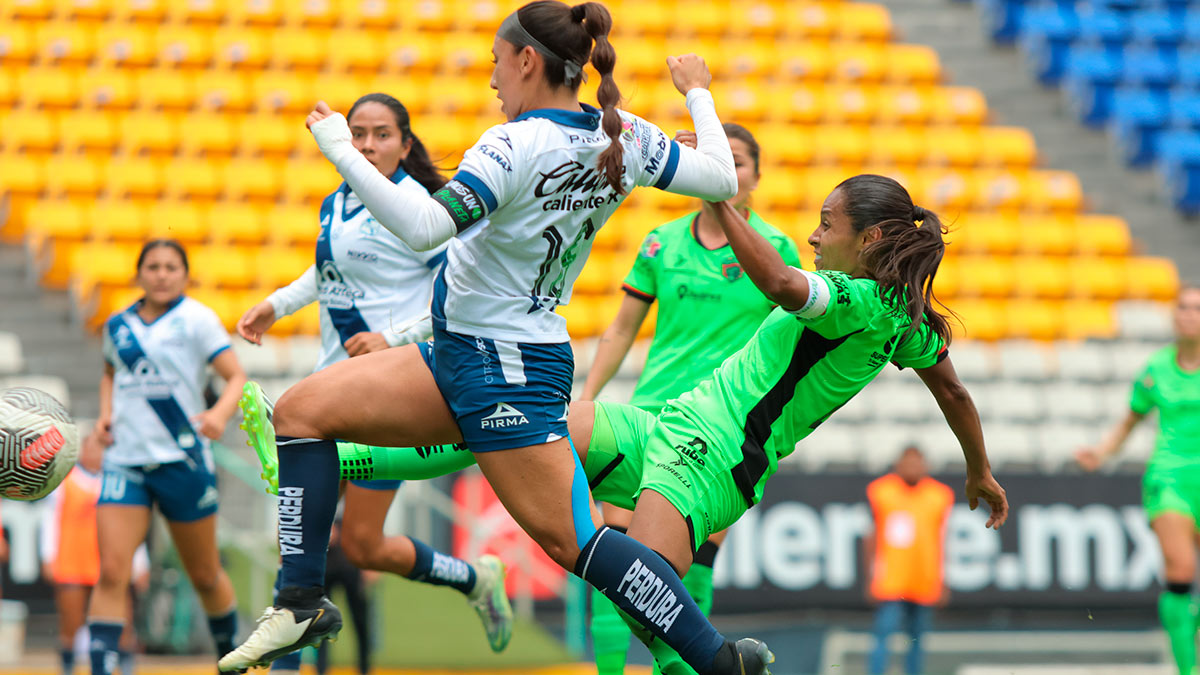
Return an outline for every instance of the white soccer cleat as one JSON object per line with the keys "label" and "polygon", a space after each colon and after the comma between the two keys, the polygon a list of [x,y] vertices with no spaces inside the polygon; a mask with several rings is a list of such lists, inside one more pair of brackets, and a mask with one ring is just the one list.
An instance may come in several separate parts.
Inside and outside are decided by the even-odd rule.
{"label": "white soccer cleat", "polygon": [[513,612],[505,589],[506,567],[500,559],[493,555],[482,555],[474,564],[476,575],[476,585],[468,597],[468,601],[478,614],[484,626],[491,649],[497,653],[503,651],[511,640],[513,624]]}
{"label": "white soccer cleat", "polygon": [[317,646],[323,640],[333,638],[343,626],[340,612],[328,599],[322,596],[311,609],[305,609],[274,606],[267,608],[259,619],[256,629],[243,643],[218,661],[219,670],[223,672],[243,672],[252,667],[266,665],[278,658],[307,646]]}

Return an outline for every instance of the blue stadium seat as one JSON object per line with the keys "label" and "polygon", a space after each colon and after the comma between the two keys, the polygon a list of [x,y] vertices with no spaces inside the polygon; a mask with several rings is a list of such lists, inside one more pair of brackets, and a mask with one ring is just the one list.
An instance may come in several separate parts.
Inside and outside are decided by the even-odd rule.
{"label": "blue stadium seat", "polygon": [[1176,208],[1190,215],[1200,214],[1200,133],[1192,131],[1171,131],[1160,134],[1158,138],[1158,168],[1168,190],[1171,201]]}
{"label": "blue stadium seat", "polygon": [[1062,77],[1071,43],[1079,37],[1079,19],[1073,9],[1052,6],[1026,10],[1021,19],[1021,35],[1019,39],[1019,45],[1032,65],[1039,82],[1048,85],[1056,85]]}
{"label": "blue stadium seat", "polygon": [[1123,75],[1123,64],[1121,56],[1103,48],[1089,47],[1073,47],[1068,56],[1064,79],[1064,87],[1070,105],[1082,123],[1095,127],[1102,126],[1108,119],[1115,87]]}
{"label": "blue stadium seat", "polygon": [[1148,45],[1173,49],[1184,39],[1184,26],[1179,20],[1179,16],[1166,10],[1135,12],[1130,19],[1130,26],[1131,36],[1134,41]]}
{"label": "blue stadium seat", "polygon": [[1166,126],[1171,115],[1171,108],[1164,94],[1137,89],[1123,89],[1116,92],[1112,105],[1112,128],[1117,148],[1125,162],[1132,166],[1144,166],[1152,162],[1155,157],[1157,134]]}

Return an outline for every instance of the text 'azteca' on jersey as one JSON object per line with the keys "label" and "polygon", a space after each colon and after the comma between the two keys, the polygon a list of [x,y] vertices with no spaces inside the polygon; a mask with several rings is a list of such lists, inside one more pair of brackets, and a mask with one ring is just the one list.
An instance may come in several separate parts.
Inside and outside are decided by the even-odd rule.
{"label": "text 'azteca' on jersey", "polygon": [[462,232],[487,216],[488,222],[473,239],[450,247],[445,272],[435,284],[434,322],[448,331],[521,342],[562,342],[568,339],[564,318],[554,313],[554,308],[569,301],[572,287],[588,256],[596,233],[635,186],[667,187],[675,172],[680,148],[659,128],[633,115],[621,111],[622,129],[619,139],[624,152],[620,175],[624,193],[611,189],[599,164],[600,154],[609,147],[610,139],[600,128],[600,112],[585,104],[582,111],[535,110],[488,130],[466,154],[453,180],[434,194]]}
{"label": "text 'azteca' on jersey", "polygon": [[[336,191],[325,198],[320,211],[320,232],[316,246],[316,264],[322,347],[316,371],[348,357],[343,344],[360,331],[380,332],[392,326],[400,328],[428,310],[432,292],[432,282],[437,269],[444,259],[445,245],[423,253],[414,251],[376,221],[344,182]],[[391,178],[402,189],[423,197],[428,194],[425,188],[402,169],[398,168]]]}

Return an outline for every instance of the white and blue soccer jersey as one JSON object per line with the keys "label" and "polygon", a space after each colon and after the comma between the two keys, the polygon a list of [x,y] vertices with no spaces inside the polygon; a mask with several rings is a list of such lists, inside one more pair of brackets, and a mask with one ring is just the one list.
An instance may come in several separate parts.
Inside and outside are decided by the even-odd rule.
{"label": "white and blue soccer jersey", "polygon": [[471,240],[453,244],[447,253],[447,265],[435,284],[432,316],[437,329],[500,340],[529,343],[555,343],[568,341],[565,319],[553,311],[570,301],[571,289],[589,254],[595,235],[634,186],[668,187],[679,161],[680,147],[659,128],[630,113],[620,112],[623,129],[619,139],[624,150],[621,182],[624,195],[612,190],[598,165],[600,155],[610,144],[610,138],[600,127],[600,112],[584,104],[582,112],[547,109],[529,111],[507,123],[490,128],[466,154],[453,180],[433,195],[447,210],[461,233],[485,217],[489,220]]}
{"label": "white and blue soccer jersey", "polygon": [[140,301],[109,318],[103,332],[103,352],[105,360],[113,367],[112,430],[114,441],[105,453],[105,462],[123,466],[138,466],[192,460],[211,469],[212,462],[207,441],[192,427],[191,418],[206,410],[203,392],[207,379],[207,366],[214,358],[231,346],[230,338],[216,314],[209,307],[183,295],[165,313],[148,324],[136,314]]}
{"label": "white and blue soccer jersey", "polygon": [[[359,331],[381,332],[391,328],[402,332],[412,321],[429,313],[434,276],[446,257],[446,245],[424,252],[414,251],[375,220],[347,184],[343,184],[325,199],[320,210],[320,233],[316,246],[316,281],[321,310],[320,315],[322,347],[316,371],[349,357],[343,344]],[[391,178],[397,185],[424,198],[428,196],[427,190],[400,167]]]}

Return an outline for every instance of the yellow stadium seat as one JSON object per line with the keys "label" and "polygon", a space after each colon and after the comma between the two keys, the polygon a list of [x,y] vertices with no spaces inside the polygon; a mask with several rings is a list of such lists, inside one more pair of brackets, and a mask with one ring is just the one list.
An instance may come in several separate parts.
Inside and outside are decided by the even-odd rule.
{"label": "yellow stadium seat", "polygon": [[245,248],[225,245],[195,247],[190,254],[191,277],[201,286],[212,288],[249,288],[253,283],[255,276],[253,260]]}
{"label": "yellow stadium seat", "polygon": [[[298,245],[312,260],[313,248],[320,231],[319,218],[319,202],[311,205],[295,204],[273,206],[265,214],[269,240],[278,245]],[[337,184],[331,184],[331,179],[326,178],[324,183],[325,191],[318,199],[333,191]],[[288,175],[289,183],[291,182],[291,174]]]}
{"label": "yellow stadium seat", "polygon": [[958,316],[958,321],[951,318],[950,322],[955,338],[968,338],[973,340],[994,341],[1005,337],[1008,329],[1003,304],[993,300],[957,300],[949,306]]}
{"label": "yellow stadium seat", "polygon": [[439,157],[448,153],[461,152],[472,146],[479,135],[479,131],[473,128],[458,118],[450,116],[444,116],[440,118],[427,118],[420,121],[420,126],[415,130],[430,153],[432,157]]}
{"label": "yellow stadium seat", "polygon": [[230,115],[203,112],[184,115],[179,121],[181,132],[181,149],[184,154],[193,155],[206,155],[227,156],[234,153],[240,141],[239,130]]}
{"label": "yellow stadium seat", "polygon": [[1129,298],[1171,301],[1176,298],[1180,285],[1178,272],[1174,262],[1167,258],[1153,257],[1130,257],[1125,268],[1125,297]]}
{"label": "yellow stadium seat", "polygon": [[[846,82],[878,82],[884,78],[894,66],[888,60],[894,56],[888,48],[864,43],[836,43],[829,47],[832,57],[832,76],[835,81]],[[904,82],[908,80],[897,79],[896,82]]]}
{"label": "yellow stadium seat", "polygon": [[972,206],[978,210],[1019,210],[1027,206],[1029,197],[1027,174],[1007,171],[977,170],[968,173],[973,195]]}
{"label": "yellow stadium seat", "polygon": [[[339,75],[319,76],[312,81],[313,100],[308,103],[310,107],[318,100],[324,100],[335,110],[346,113],[357,99],[363,95],[372,91],[369,80],[360,76],[344,73]],[[298,116],[296,121],[302,125],[304,119]]]}
{"label": "yellow stadium seat", "polygon": [[260,30],[249,28],[230,28],[218,31],[214,41],[214,51],[217,65],[220,70],[242,69],[260,70],[266,66],[272,57],[266,34]]}
{"label": "yellow stadium seat", "polygon": [[16,105],[20,99],[14,79],[10,73],[0,70],[0,109],[10,108]]}
{"label": "yellow stadium seat", "polygon": [[1028,206],[1034,210],[1044,210],[1060,212],[1078,212],[1083,204],[1083,191],[1077,176],[1071,171],[1031,171],[1027,187],[1029,195]]}
{"label": "yellow stadium seat", "polygon": [[767,166],[780,162],[793,166],[805,166],[811,163],[813,156],[812,132],[807,128],[796,125],[779,124],[781,125],[764,125],[756,127],[752,130],[760,147],[760,158],[765,172]]}
{"label": "yellow stadium seat", "polygon": [[251,79],[251,90],[259,112],[306,114],[310,112],[317,99],[313,87],[313,78],[296,74],[282,74],[267,72]]}
{"label": "yellow stadium seat", "polygon": [[933,99],[932,110],[934,121],[938,123],[963,125],[970,124],[978,125],[986,121],[988,114],[986,100],[981,92],[977,89],[966,87],[938,87],[931,90],[930,94]]}
{"label": "yellow stadium seat", "polygon": [[138,112],[118,117],[118,127],[121,146],[127,154],[132,155],[147,152],[155,155],[172,154],[177,150],[180,144],[180,131],[176,117],[160,113]]}
{"label": "yellow stadium seat", "polygon": [[1114,258],[1077,258],[1069,261],[1070,275],[1072,284],[1071,295],[1078,299],[1105,300],[1110,301],[1122,298],[1126,286],[1125,273],[1126,260]]}
{"label": "yellow stadium seat", "polygon": [[782,7],[769,2],[746,2],[742,3],[731,3],[732,8],[726,33],[741,36],[748,35],[758,38],[772,39],[781,34],[784,29]]}
{"label": "yellow stadium seat", "polygon": [[1000,257],[964,256],[959,258],[960,269],[965,271],[961,276],[959,287],[961,295],[972,297],[987,297],[991,298],[1008,297],[1013,295],[1016,281],[1015,277],[1020,271],[1014,264],[1011,258]]}
{"label": "yellow stadium seat", "polygon": [[575,283],[573,293],[575,298],[584,295],[600,296],[613,293],[619,290],[626,266],[624,258],[608,253],[594,250]]}
{"label": "yellow stadium seat", "polygon": [[[200,209],[193,203],[165,201],[152,204],[148,212],[149,231],[148,236],[156,238],[174,238],[186,244],[192,244],[206,241],[208,237],[207,224]],[[179,177],[178,167],[174,172],[170,173],[173,181],[178,181]]]}
{"label": "yellow stadium seat", "polygon": [[866,125],[871,123],[878,111],[879,103],[877,97],[878,87],[858,85],[839,86],[829,86],[825,93],[825,120],[830,122],[837,123]]}
{"label": "yellow stadium seat", "polygon": [[350,71],[378,71],[383,65],[386,59],[386,51],[383,40],[373,33],[352,29],[332,31],[328,36],[326,45],[323,50],[331,71],[335,72]]}
{"label": "yellow stadium seat", "polygon": [[[614,75],[620,86],[631,89],[629,79],[654,81],[663,77],[667,71],[665,59],[667,54],[665,41],[660,39],[648,38],[629,41],[621,44]],[[596,81],[594,72],[589,78],[590,83]]]}
{"label": "yellow stadium seat", "polygon": [[894,44],[888,46],[883,56],[886,67],[886,77],[889,81],[897,83],[926,84],[936,84],[941,78],[941,67],[937,52],[931,48],[923,45]]}
{"label": "yellow stadium seat", "polygon": [[406,23],[405,30],[389,33],[384,41],[384,65],[387,70],[400,73],[427,75],[436,71],[441,67],[443,58],[443,39],[435,34],[425,34],[413,32]]}
{"label": "yellow stadium seat", "polygon": [[785,32],[789,36],[807,41],[812,40],[828,40],[833,34],[836,28],[834,12],[827,4],[796,2],[787,4],[787,10],[783,17]]}
{"label": "yellow stadium seat", "polygon": [[37,43],[41,63],[45,65],[79,65],[88,63],[95,55],[95,31],[79,24],[56,21],[40,25],[35,30],[35,39]]}
{"label": "yellow stadium seat", "polygon": [[929,89],[920,87],[887,85],[876,88],[877,107],[875,118],[876,123],[885,124],[926,125],[934,113],[934,101]]}
{"label": "yellow stadium seat", "polygon": [[74,69],[51,67],[34,67],[17,71],[17,88],[20,93],[20,98],[27,107],[41,107],[53,109],[74,108],[80,100],[80,88],[78,74]]}
{"label": "yellow stadium seat", "polygon": [[336,0],[302,0],[304,1],[283,2],[283,12],[285,22],[292,26],[312,28],[330,28],[338,23],[341,3]]}
{"label": "yellow stadium seat", "polygon": [[402,22],[413,27],[422,32],[445,33],[452,30],[455,20],[455,5],[448,0],[422,0],[407,6],[406,11],[402,16]]}
{"label": "yellow stadium seat", "polygon": [[174,22],[188,24],[213,25],[221,23],[230,11],[229,3],[224,0],[169,0],[169,16]]}
{"label": "yellow stadium seat", "polygon": [[90,214],[94,239],[100,241],[145,242],[149,231],[149,209],[147,205],[121,199],[114,199],[93,203]]}
{"label": "yellow stadium seat", "polygon": [[806,193],[802,186],[797,186],[796,181],[790,179],[781,172],[770,172],[762,175],[754,195],[754,202],[757,208],[780,210],[796,209],[805,204]]}
{"label": "yellow stadium seat", "polygon": [[[314,264],[314,254],[311,250],[306,252],[290,247],[267,247],[256,251],[254,265],[258,285],[272,290],[289,284],[297,278],[310,266]],[[312,238],[314,242],[316,238],[314,234]]]}
{"label": "yellow stadium seat", "polygon": [[334,191],[340,184],[342,180],[330,163],[323,159],[301,163],[290,163],[286,169],[283,193],[286,200],[294,204],[312,204],[311,222],[315,222],[317,217],[316,208],[324,197]]}
{"label": "yellow stadium seat", "polygon": [[620,29],[624,34],[635,33],[640,36],[665,36],[673,33],[676,26],[676,15],[671,6],[660,2],[653,3],[638,3],[638,11],[626,12],[620,15]]}
{"label": "yellow stadium seat", "polygon": [[154,199],[165,189],[165,176],[161,161],[145,158],[123,158],[113,160],[109,166],[108,181],[106,192],[110,198],[119,199],[127,198],[142,201]]}
{"label": "yellow stadium seat", "polygon": [[227,331],[232,331],[238,319],[245,308],[241,307],[238,303],[241,293],[232,293],[228,290],[201,286],[198,286],[188,292],[189,297],[208,307],[216,314]]}
{"label": "yellow stadium seat", "polygon": [[83,156],[64,156],[60,155],[50,159],[47,164],[47,178],[46,187],[48,195],[54,197],[70,197],[94,199],[104,187],[104,176],[107,159],[99,159]]}
{"label": "yellow stadium seat", "polygon": [[195,104],[194,75],[184,71],[160,70],[148,70],[138,74],[136,82],[138,107],[146,111],[156,110],[179,111],[191,108]]}
{"label": "yellow stadium seat", "polygon": [[925,208],[933,210],[947,220],[966,209],[973,199],[973,186],[962,172],[942,169],[923,169],[914,173],[921,187],[915,189],[910,187],[909,192],[917,202]]}
{"label": "yellow stadium seat", "polygon": [[1011,256],[1021,247],[1022,231],[1018,222],[1000,215],[991,213],[972,213],[963,217],[952,229],[950,238],[957,253],[973,255]]}
{"label": "yellow stadium seat", "polygon": [[157,58],[157,45],[153,30],[150,26],[105,25],[97,32],[96,49],[100,64],[107,67],[142,68],[152,66]]}
{"label": "yellow stadium seat", "polygon": [[1006,338],[1011,339],[1029,339],[1043,341],[1050,341],[1058,338],[1063,334],[1064,317],[1060,303],[1034,300],[1011,300],[1005,303],[1003,314],[1006,326]]}
{"label": "yellow stadium seat", "polygon": [[[716,95],[721,102],[723,112],[730,120],[737,120],[745,125],[752,125],[763,120],[774,105],[771,94],[761,83],[755,82],[742,81],[728,85],[716,87]],[[680,103],[686,102],[682,96],[677,96]]]}
{"label": "yellow stadium seat", "polygon": [[260,245],[264,242],[268,233],[262,209],[245,204],[228,202],[219,202],[209,210],[208,217],[211,239],[217,244],[226,244],[230,243]]}
{"label": "yellow stadium seat", "polygon": [[1033,165],[1037,156],[1035,141],[1028,129],[1021,127],[1010,127],[990,126],[980,128],[980,142],[978,163],[983,166],[989,166],[1015,168],[1027,168]]}
{"label": "yellow stadium seat", "polygon": [[[67,256],[66,264],[75,280],[72,286],[90,292],[94,286],[106,286],[113,288],[131,286],[135,277],[140,244],[130,242],[125,244],[89,243],[74,248]],[[124,307],[111,307],[105,313],[105,319],[110,312]],[[123,305],[131,304],[138,296],[135,296]]]}
{"label": "yellow stadium seat", "polygon": [[117,70],[94,70],[86,73],[81,84],[81,100],[85,107],[118,110],[130,109],[136,103],[136,86],[133,73],[129,71]]}
{"label": "yellow stadium seat", "polygon": [[129,23],[152,24],[160,23],[166,19],[169,11],[169,0],[112,0],[114,8],[113,23]]}
{"label": "yellow stadium seat", "polygon": [[54,113],[26,111],[13,111],[1,118],[0,125],[4,132],[0,135],[5,151],[10,154],[18,152],[40,154],[45,154],[54,150],[59,144],[58,129],[58,116]]}
{"label": "yellow stadium seat", "polygon": [[88,237],[90,225],[85,208],[80,204],[65,200],[40,200],[30,205],[25,215],[25,222],[27,243],[32,251],[40,251],[46,241],[81,241]]}
{"label": "yellow stadium seat", "polygon": [[827,111],[825,101],[827,92],[823,86],[808,83],[786,88],[779,92],[782,104],[776,107],[773,112],[774,121],[804,125],[813,125],[822,121]]}
{"label": "yellow stadium seat", "polygon": [[1045,256],[1069,256],[1073,254],[1078,243],[1077,228],[1072,224],[1049,218],[1027,215],[1022,217],[1023,225],[1018,229],[1020,233],[1022,250],[1031,254]]}
{"label": "yellow stadium seat", "polygon": [[729,6],[722,3],[695,3],[677,13],[678,22],[677,27],[680,32],[710,37],[720,36],[726,33],[732,21],[732,15],[736,10]]}
{"label": "yellow stadium seat", "polygon": [[223,34],[224,30],[214,33],[214,29],[201,27],[173,27],[156,30],[158,61],[165,65],[180,68],[204,68],[214,60],[214,34]]}
{"label": "yellow stadium seat", "polygon": [[911,167],[916,166],[924,156],[927,142],[927,138],[923,129],[910,127],[871,127],[867,136],[869,159],[874,162]]}
{"label": "yellow stadium seat", "polygon": [[0,18],[32,22],[48,20],[55,10],[55,0],[10,0],[1,10]]}
{"label": "yellow stadium seat", "polygon": [[0,64],[8,67],[30,63],[37,56],[38,43],[34,40],[32,31],[28,25],[20,23],[10,23],[0,22]]}
{"label": "yellow stadium seat", "polygon": [[269,31],[267,45],[272,57],[271,62],[275,68],[316,71],[325,65],[327,41],[326,36],[315,30],[300,28],[282,28]]}
{"label": "yellow stadium seat", "polygon": [[[841,169],[817,168],[809,170],[797,175],[795,179],[788,178],[786,189],[796,194],[796,198],[802,199],[805,206],[815,209],[820,209],[824,201],[836,186],[850,176]],[[760,191],[763,185],[760,181]]]}
{"label": "yellow stadium seat", "polygon": [[950,127],[928,127],[927,132],[928,143],[926,149],[925,163],[936,166],[967,167],[974,166],[978,162],[982,140],[978,130],[970,127],[948,126]]}
{"label": "yellow stadium seat", "polygon": [[834,56],[826,46],[806,43],[780,45],[779,54],[779,71],[783,76],[793,80],[802,80],[812,82],[824,82],[829,76],[835,65]]}
{"label": "yellow stadium seat", "polygon": [[262,27],[278,26],[284,20],[284,7],[290,0],[230,0],[229,15],[229,21],[234,25],[242,25]]}
{"label": "yellow stadium seat", "polygon": [[194,83],[194,88],[197,102],[203,109],[228,113],[244,113],[252,107],[253,101],[249,92],[248,79],[244,73],[238,72],[205,71],[196,76]]}
{"label": "yellow stadium seat", "polygon": [[940,264],[935,275],[933,288],[936,298],[944,302],[952,300],[961,295],[961,278],[964,273],[960,268],[955,259],[951,258],[944,258]]}
{"label": "yellow stadium seat", "polygon": [[865,128],[853,126],[831,126],[819,126],[812,135],[813,151],[813,162],[819,164],[848,165],[862,165],[870,151],[868,135]]}
{"label": "yellow stadium seat", "polygon": [[444,72],[454,73],[489,74],[493,68],[492,57],[493,36],[490,32],[486,34],[466,35],[459,34],[452,39],[443,41],[444,53],[442,57],[442,68]]}
{"label": "yellow stadium seat", "polygon": [[165,166],[167,177],[167,197],[183,200],[214,200],[226,189],[222,164],[213,160],[198,161],[190,158],[171,160]]}
{"label": "yellow stadium seat", "polygon": [[1076,218],[1078,226],[1076,240],[1079,252],[1084,255],[1104,255],[1125,256],[1131,251],[1132,243],[1128,225],[1124,219],[1117,216],[1095,215],[1081,215]]}
{"label": "yellow stadium seat", "polygon": [[1062,332],[1064,339],[1077,340],[1093,338],[1110,339],[1117,337],[1118,332],[1112,304],[1105,302],[1081,301],[1070,301],[1063,304],[1063,321]]}
{"label": "yellow stadium seat", "polygon": [[601,302],[589,296],[575,295],[567,305],[561,305],[554,311],[566,320],[568,333],[575,338],[595,336],[601,334],[607,325],[608,317],[601,316]]}
{"label": "yellow stadium seat", "polygon": [[406,14],[406,8],[398,3],[388,2],[384,0],[342,0],[341,21],[343,26],[352,29],[364,28],[379,29],[386,29],[394,27],[399,21],[402,15]]}
{"label": "yellow stadium seat", "polygon": [[109,0],[70,0],[64,10],[60,8],[60,15],[72,20],[96,23],[108,19],[114,12],[113,3]]}
{"label": "yellow stadium seat", "polygon": [[[290,154],[295,140],[299,135],[297,128],[304,129],[303,120],[286,120],[274,115],[250,115],[243,118],[241,122],[242,135],[240,139],[241,152],[247,156],[261,155],[277,158],[284,157]],[[305,128],[304,133],[309,133]]]}
{"label": "yellow stadium seat", "polygon": [[280,169],[273,163],[259,160],[238,159],[233,161],[224,169],[228,195],[232,199],[245,199],[257,202],[275,202],[282,190],[282,181]]}
{"label": "yellow stadium seat", "polygon": [[847,3],[835,5],[833,27],[838,38],[849,41],[888,42],[892,35],[892,24],[889,11],[882,5],[865,3]]}
{"label": "yellow stadium seat", "polygon": [[1071,291],[1070,269],[1064,259],[1048,257],[1029,256],[1015,259],[1015,291],[1018,296],[1057,300],[1065,298]]}

